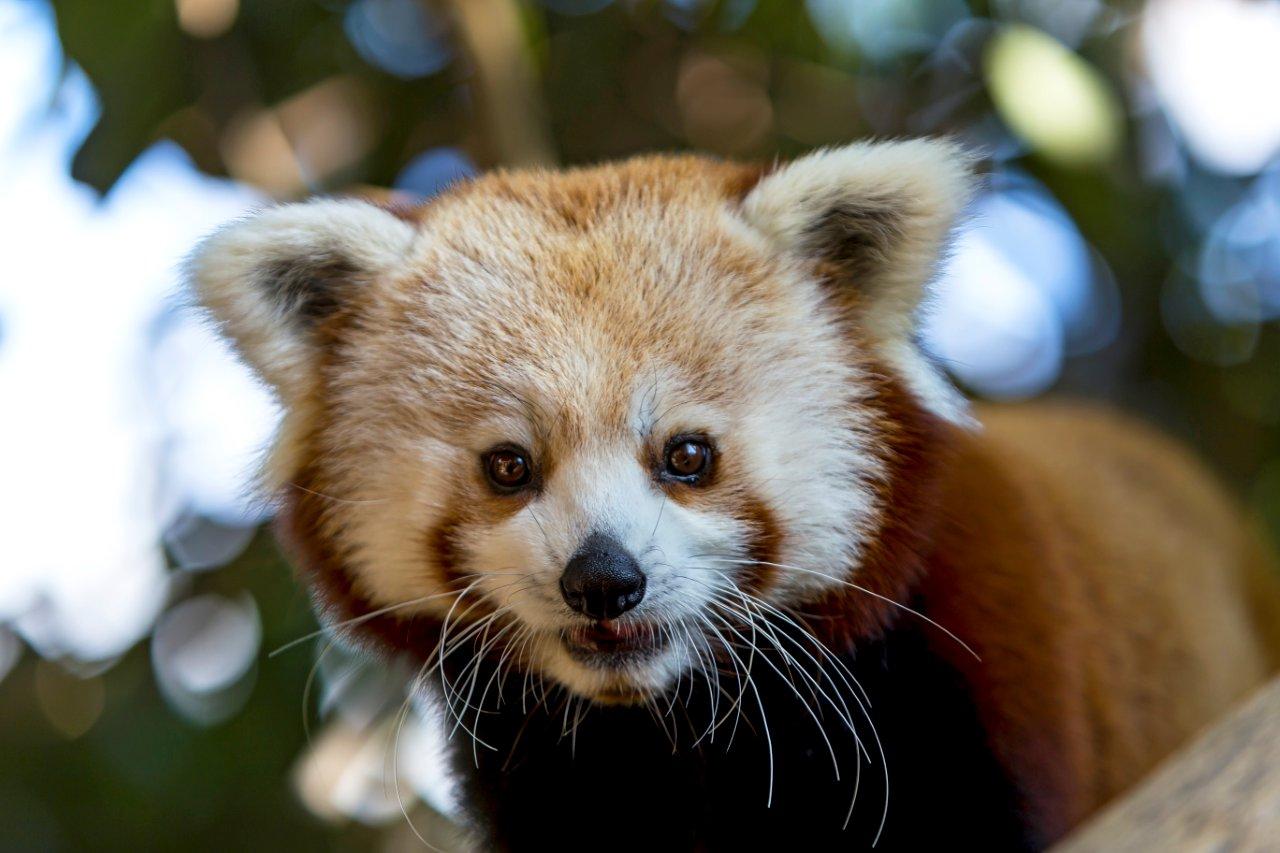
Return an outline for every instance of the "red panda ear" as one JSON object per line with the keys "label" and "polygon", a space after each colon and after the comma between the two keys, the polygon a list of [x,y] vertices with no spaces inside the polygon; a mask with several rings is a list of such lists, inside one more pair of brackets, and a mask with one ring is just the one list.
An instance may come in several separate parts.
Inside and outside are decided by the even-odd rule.
{"label": "red panda ear", "polygon": [[768,238],[779,251],[819,266],[847,298],[842,301],[864,335],[934,409],[953,420],[964,420],[963,402],[916,347],[917,313],[958,214],[967,203],[973,188],[972,157],[952,142],[933,138],[877,143],[860,143],[816,152],[782,166],[761,179],[741,200],[741,215]]}
{"label": "red panda ear", "polygon": [[344,303],[350,293],[401,263],[414,239],[414,227],[381,208],[363,201],[322,199],[272,208],[227,225],[202,241],[188,261],[187,274],[195,295],[254,370],[275,389],[288,406],[308,392],[315,365],[313,330]]}

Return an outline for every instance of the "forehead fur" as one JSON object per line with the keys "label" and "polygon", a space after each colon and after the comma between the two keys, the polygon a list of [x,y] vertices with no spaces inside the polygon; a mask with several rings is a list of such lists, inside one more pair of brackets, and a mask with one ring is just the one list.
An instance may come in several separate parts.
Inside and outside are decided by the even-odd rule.
{"label": "forehead fur", "polygon": [[[699,401],[730,406],[741,401],[747,374],[763,365],[813,359],[814,336],[793,334],[817,321],[818,290],[797,285],[796,275],[733,210],[734,203],[757,174],[750,168],[691,158],[650,158],[580,171],[490,175],[455,190],[418,213],[419,238],[405,265],[381,287],[371,289],[342,359],[340,385],[377,383],[393,406],[396,397],[418,404],[429,394],[432,419],[447,427],[468,428],[489,416],[544,420],[569,437],[631,428],[634,388],[663,376],[665,384],[694,383]],[[558,404],[555,413],[538,410],[548,397]],[[390,363],[409,368],[399,376],[386,374]]]}

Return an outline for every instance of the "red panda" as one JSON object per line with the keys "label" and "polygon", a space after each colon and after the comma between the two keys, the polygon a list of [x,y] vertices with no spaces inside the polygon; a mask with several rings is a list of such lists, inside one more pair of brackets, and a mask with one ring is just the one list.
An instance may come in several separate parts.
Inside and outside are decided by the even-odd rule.
{"label": "red panda", "polygon": [[406,212],[355,200],[319,200],[273,208],[217,231],[193,254],[189,274],[197,297],[286,409],[265,477],[280,506],[278,530],[331,629],[374,654],[408,657],[456,731],[454,769],[469,818],[494,849],[738,849],[783,844],[912,848],[967,839],[1010,850],[1047,846],[1263,679],[1277,664],[1276,590],[1268,555],[1225,495],[1183,449],[1117,414],[1073,403],[971,409],[917,347],[917,320],[944,243],[972,187],[967,155],[943,140],[850,144],[768,169],[689,156],[651,156],[586,169],[490,173]]}

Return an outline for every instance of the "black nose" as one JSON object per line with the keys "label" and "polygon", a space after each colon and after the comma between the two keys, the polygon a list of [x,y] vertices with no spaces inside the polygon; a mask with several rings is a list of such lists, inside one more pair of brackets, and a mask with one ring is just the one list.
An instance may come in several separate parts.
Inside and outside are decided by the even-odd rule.
{"label": "black nose", "polygon": [[637,605],[645,595],[646,579],[637,562],[619,542],[607,535],[597,533],[590,535],[568,562],[560,580],[560,586],[564,600],[575,611],[599,620],[616,618]]}

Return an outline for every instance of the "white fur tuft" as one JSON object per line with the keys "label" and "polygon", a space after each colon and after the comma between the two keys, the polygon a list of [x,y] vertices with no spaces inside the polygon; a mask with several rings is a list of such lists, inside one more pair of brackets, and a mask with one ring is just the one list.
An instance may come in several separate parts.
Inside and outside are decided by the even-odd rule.
{"label": "white fur tuft", "polygon": [[[847,284],[858,291],[857,321],[863,333],[925,403],[938,414],[955,422],[968,422],[964,401],[914,344],[918,311],[956,218],[967,203],[973,188],[972,157],[956,144],[946,140],[918,139],[905,141],[860,143],[815,152],[784,166],[761,180],[742,202],[741,215],[778,248],[803,260],[815,260],[832,247],[823,244],[824,222],[838,209],[854,214],[833,227],[844,228],[852,246],[867,253],[866,263],[858,265],[860,276]],[[855,233],[863,220],[867,224],[865,233]]]}
{"label": "white fur tuft", "polygon": [[307,350],[307,341],[273,297],[270,275],[273,268],[320,258],[340,258],[366,281],[390,270],[403,260],[416,234],[412,226],[377,206],[356,200],[320,199],[270,208],[223,227],[202,241],[187,263],[187,276],[197,300],[209,311],[249,364],[289,403],[306,393],[314,357]]}

